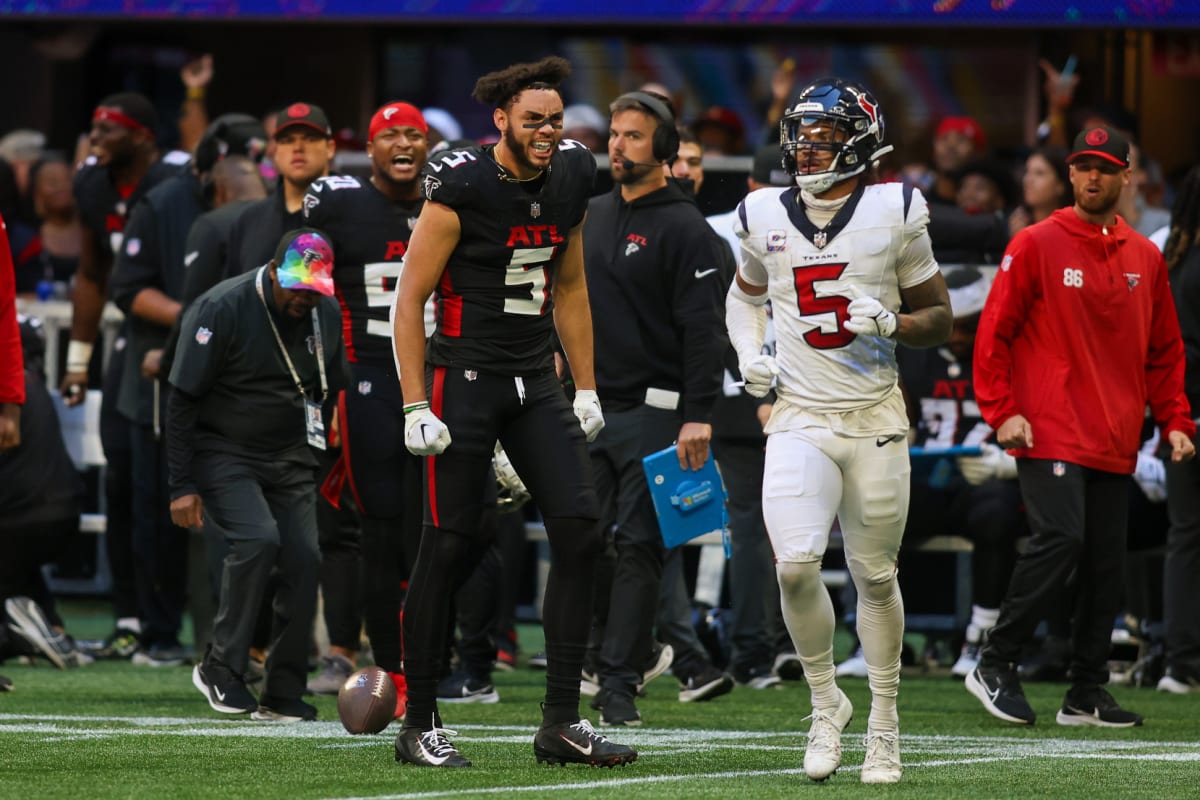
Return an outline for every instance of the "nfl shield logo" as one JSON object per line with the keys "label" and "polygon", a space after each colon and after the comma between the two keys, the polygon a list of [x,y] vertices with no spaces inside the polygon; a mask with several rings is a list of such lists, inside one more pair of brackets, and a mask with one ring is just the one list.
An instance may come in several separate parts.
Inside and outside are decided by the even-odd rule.
{"label": "nfl shield logo", "polygon": [[359,394],[365,396],[370,394],[372,390],[372,383],[369,381],[360,381],[358,384],[358,390]]}
{"label": "nfl shield logo", "polygon": [[816,233],[813,238],[814,245],[819,249],[823,249],[827,244],[827,233],[823,230]]}
{"label": "nfl shield logo", "polygon": [[477,380],[477,371],[473,370],[464,370],[464,379],[470,382]]}
{"label": "nfl shield logo", "polygon": [[196,331],[195,338],[199,345],[206,345],[210,340],[213,332],[205,327],[201,327]]}
{"label": "nfl shield logo", "polygon": [[536,218],[540,217],[541,211],[540,207],[540,203],[534,202],[530,204],[530,214],[531,218]]}
{"label": "nfl shield logo", "polygon": [[1055,477],[1063,477],[1065,474],[1065,466],[1064,462],[1059,461],[1055,461],[1052,466],[1052,471]]}

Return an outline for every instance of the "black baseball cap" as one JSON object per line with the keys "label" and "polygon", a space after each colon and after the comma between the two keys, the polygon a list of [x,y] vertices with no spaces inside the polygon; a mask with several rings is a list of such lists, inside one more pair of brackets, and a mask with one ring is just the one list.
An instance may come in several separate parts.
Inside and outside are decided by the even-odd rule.
{"label": "black baseball cap", "polygon": [[274,137],[277,138],[288,128],[296,126],[303,126],[317,131],[327,138],[333,138],[333,132],[326,114],[319,106],[296,101],[277,112],[277,122]]}
{"label": "black baseball cap", "polygon": [[1065,161],[1069,164],[1084,156],[1097,156],[1128,169],[1130,165],[1130,144],[1124,135],[1110,126],[1102,125],[1088,128],[1080,132],[1075,139],[1071,153]]}
{"label": "black baseball cap", "polygon": [[783,166],[783,156],[780,146],[775,143],[760,146],[754,153],[750,175],[751,179],[764,186],[783,187],[792,185],[792,178]]}

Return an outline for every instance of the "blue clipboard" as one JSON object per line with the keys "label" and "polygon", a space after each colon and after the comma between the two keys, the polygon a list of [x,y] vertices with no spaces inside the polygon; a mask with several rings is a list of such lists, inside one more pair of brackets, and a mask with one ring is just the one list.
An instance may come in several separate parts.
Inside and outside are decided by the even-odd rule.
{"label": "blue clipboard", "polygon": [[912,473],[912,480],[926,483],[935,488],[945,488],[952,478],[958,471],[955,459],[960,456],[977,456],[981,454],[980,446],[953,445],[938,447],[912,447],[909,451]]}
{"label": "blue clipboard", "polygon": [[643,467],[664,543],[668,547],[674,547],[708,533],[720,531],[727,559],[731,553],[728,533],[727,494],[714,458],[710,454],[703,468],[698,471],[680,469],[675,446],[673,445],[643,458]]}

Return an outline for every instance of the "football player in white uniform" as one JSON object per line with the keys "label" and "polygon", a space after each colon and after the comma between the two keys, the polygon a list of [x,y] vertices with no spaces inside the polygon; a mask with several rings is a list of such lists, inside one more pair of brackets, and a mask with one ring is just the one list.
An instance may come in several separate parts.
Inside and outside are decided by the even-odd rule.
{"label": "football player in white uniform", "polygon": [[[840,524],[849,571],[858,591],[858,629],[867,662],[872,699],[861,780],[866,783],[890,783],[900,780],[897,697],[904,618],[895,565],[907,514],[910,469],[906,438],[909,425],[897,377],[896,344],[928,348],[947,341],[953,324],[949,298],[926,232],[928,209],[922,194],[899,183],[870,185],[868,175],[884,152],[884,120],[876,99],[860,85],[830,77],[803,88],[780,122],[784,165],[798,186],[752,192],[739,206],[734,229],[742,244],[739,271],[727,297],[727,324],[748,392],[761,397],[774,387],[778,395],[769,424],[762,508],[777,562],[784,617],[811,688],[813,714],[803,766],[811,780],[826,780],[841,764],[841,734],[852,716],[851,703],[836,685],[832,648],[835,614],[819,572],[835,516]],[[772,302],[777,344],[776,356],[762,355],[766,300]]]}

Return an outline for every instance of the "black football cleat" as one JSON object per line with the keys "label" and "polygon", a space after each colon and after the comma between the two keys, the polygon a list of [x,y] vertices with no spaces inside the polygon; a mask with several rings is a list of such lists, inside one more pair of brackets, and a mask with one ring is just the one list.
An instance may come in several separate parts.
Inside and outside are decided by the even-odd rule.
{"label": "black football cleat", "polygon": [[596,732],[589,721],[585,719],[572,723],[559,723],[542,727],[534,737],[534,750],[538,762],[554,765],[564,765],[568,763],[577,763],[603,767],[611,767],[633,763],[637,758],[637,752],[631,747],[614,743]]}
{"label": "black football cleat", "polygon": [[447,734],[456,735],[455,731],[442,728],[423,730],[415,726],[403,726],[397,736],[395,742],[395,761],[428,767],[469,767],[473,764],[459,753],[449,740]]}

